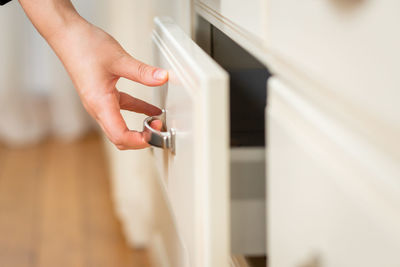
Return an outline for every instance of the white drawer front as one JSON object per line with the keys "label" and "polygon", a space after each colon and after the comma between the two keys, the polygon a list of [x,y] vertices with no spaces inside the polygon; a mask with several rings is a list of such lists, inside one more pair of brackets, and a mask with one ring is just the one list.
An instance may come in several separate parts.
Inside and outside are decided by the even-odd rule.
{"label": "white drawer front", "polygon": [[203,267],[211,266],[220,267],[227,266],[229,259],[229,178],[228,151],[229,147],[228,124],[228,75],[215,63],[175,24],[167,18],[155,19],[156,27],[153,34],[155,65],[162,67],[169,70],[170,77],[168,85],[161,88],[156,94],[157,101],[166,111],[166,125],[168,129],[174,128],[176,132],[176,154],[155,149],[156,158],[162,178],[161,181],[165,187],[171,210],[176,220],[176,226],[186,250],[177,252],[188,255],[188,265]]}
{"label": "white drawer front", "polygon": [[[270,79],[268,87],[269,91],[269,103],[267,107],[268,135],[267,149],[268,153],[267,195],[268,227],[267,234],[270,267],[317,266],[331,267],[376,266],[400,266],[400,234],[400,218],[399,183],[398,178],[383,167],[381,173],[377,174],[364,164],[364,160],[347,151],[346,142],[351,146],[352,141],[331,125],[330,118],[318,113],[306,99],[296,94],[295,90],[275,79]],[[367,159],[375,156],[366,154]],[[377,161],[373,164],[381,164]]]}
{"label": "white drawer front", "polygon": [[398,99],[400,99],[400,76],[397,72],[400,68],[400,34],[398,25],[400,25],[400,1],[392,0],[373,1],[355,0],[344,1],[340,0],[325,0],[321,1],[309,0],[269,0],[268,5],[266,43],[271,53],[276,55],[313,82],[319,85],[318,90],[326,90],[327,97],[338,102],[341,108],[347,108],[352,116],[357,114],[357,120],[366,120],[373,124],[380,123],[382,130],[396,131],[397,136],[400,132],[400,121]]}

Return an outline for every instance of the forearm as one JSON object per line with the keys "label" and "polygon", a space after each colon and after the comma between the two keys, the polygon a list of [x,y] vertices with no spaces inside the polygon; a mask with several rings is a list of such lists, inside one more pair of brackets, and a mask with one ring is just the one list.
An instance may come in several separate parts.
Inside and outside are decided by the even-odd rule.
{"label": "forearm", "polygon": [[69,0],[19,0],[19,1],[25,12],[33,24],[39,32],[46,40],[51,41],[52,37],[58,33],[63,32],[75,24],[80,23],[78,24],[84,23],[84,21],[77,12]]}

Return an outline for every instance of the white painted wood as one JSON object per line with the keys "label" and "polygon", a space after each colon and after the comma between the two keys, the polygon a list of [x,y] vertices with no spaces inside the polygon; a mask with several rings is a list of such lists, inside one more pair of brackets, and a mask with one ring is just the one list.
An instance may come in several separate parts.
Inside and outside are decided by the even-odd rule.
{"label": "white painted wood", "polygon": [[187,34],[168,18],[155,19],[156,27],[153,34],[155,64],[169,70],[170,78],[167,86],[162,87],[156,95],[159,105],[166,109],[166,125],[168,129],[172,128],[176,129],[176,155],[158,149],[154,150],[157,160],[162,160],[163,164],[158,164],[161,174],[160,181],[165,190],[169,206],[175,220],[177,229],[185,248],[171,257],[186,257],[188,261],[175,266],[228,267],[230,246],[229,233],[229,177],[228,152],[229,146],[228,123],[228,76],[218,65],[193,42]]}
{"label": "white painted wood", "polygon": [[155,233],[152,237],[152,241],[151,239],[149,248],[150,254],[150,258],[152,265],[152,266],[163,267],[170,267],[168,254],[166,251],[166,246],[163,244],[161,235],[157,233]]}
{"label": "white painted wood", "polygon": [[[265,64],[267,64],[271,59],[265,48],[265,34],[266,28],[265,26],[266,10],[265,6],[267,1],[257,0],[251,1],[250,12],[246,6],[245,8],[247,15],[242,14],[237,16],[238,21],[236,22],[221,13],[216,0],[210,0],[204,1],[196,0],[194,3],[194,12],[196,16],[200,16],[216,27],[230,38],[241,46],[259,60]],[[253,11],[258,14],[255,20],[259,22],[259,25],[255,27],[257,34],[253,34],[252,31],[247,29],[240,22],[251,17],[249,21],[253,21],[255,17],[252,15]],[[247,1],[235,1],[235,5],[229,7],[237,11],[233,13],[240,13],[240,9],[242,5],[247,5]],[[225,0],[223,5],[229,6],[232,2]],[[262,22],[264,26],[260,26]],[[250,29],[253,27],[247,26]],[[252,10],[256,8],[256,11]],[[260,28],[263,32],[261,33]]]}
{"label": "white painted wood", "polygon": [[231,249],[231,253],[236,255],[257,256],[266,254],[265,239],[266,224],[265,211],[265,147],[233,147],[230,149],[231,181]]}
{"label": "white painted wood", "polygon": [[[400,249],[400,203],[399,198],[400,192],[399,169],[389,169],[379,157],[377,150],[362,142],[362,136],[353,136],[351,130],[326,115],[311,102],[306,95],[299,94],[297,90],[274,78],[269,81],[269,102],[267,110],[268,134],[268,163],[267,186],[268,204],[267,245],[270,267],[317,266],[331,267],[374,266],[400,266],[400,258],[397,253]],[[354,148],[362,153],[355,154],[352,152]],[[373,171],[379,167],[380,172]]]}
{"label": "white painted wood", "polygon": [[[287,65],[286,70],[291,68],[302,75],[303,79],[307,79],[314,83],[316,92],[323,92],[338,109],[346,110],[347,116],[353,118],[352,123],[361,125],[365,132],[371,131],[369,126],[380,124],[379,139],[391,139],[385,145],[390,150],[400,133],[400,107],[397,102],[400,97],[400,76],[398,72],[400,65],[400,36],[398,28],[400,24],[400,17],[397,12],[400,8],[400,2],[395,0],[372,1],[360,0],[343,1],[339,0],[326,0],[322,1],[306,0],[302,1],[290,0],[269,0],[267,10],[267,21],[266,44],[269,52]],[[383,142],[377,138],[373,142]],[[283,71],[279,71],[281,75],[285,75]],[[396,145],[397,152],[400,150]]]}
{"label": "white painted wood", "polygon": [[[172,18],[177,25],[181,27],[184,32],[190,36],[192,32],[192,4],[191,0],[167,0],[169,1],[161,0],[151,0],[152,6],[151,14],[147,14],[148,20],[152,21],[154,17],[159,16],[167,16]],[[142,10],[138,10],[135,12],[143,12]],[[138,0],[134,1],[143,2]]]}
{"label": "white painted wood", "polygon": [[203,9],[217,17],[221,19],[227,24],[232,24],[241,29],[248,34],[253,36],[263,41],[265,29],[266,1],[262,0],[249,0],[245,1],[239,0],[196,0],[195,4],[199,6]]}
{"label": "white painted wood", "polygon": [[188,256],[186,252],[186,249],[176,226],[175,220],[171,213],[167,194],[165,186],[156,179],[153,185],[154,192],[152,209],[154,213],[153,221],[151,223],[153,230],[149,245],[150,257],[152,261],[152,266],[161,267],[188,266],[189,264]]}
{"label": "white painted wood", "polygon": [[234,254],[258,256],[262,256],[266,255],[265,238],[266,227],[265,212],[266,207],[265,203],[265,199],[243,199],[245,200],[232,199],[231,202],[231,241],[231,252]]}

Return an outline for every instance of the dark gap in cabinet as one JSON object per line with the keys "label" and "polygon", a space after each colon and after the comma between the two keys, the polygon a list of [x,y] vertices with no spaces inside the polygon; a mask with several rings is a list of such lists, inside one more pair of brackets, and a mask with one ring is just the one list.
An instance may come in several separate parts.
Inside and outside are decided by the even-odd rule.
{"label": "dark gap in cabinet", "polygon": [[[266,84],[267,80],[271,75],[267,68],[248,52],[214,26],[200,20],[201,28],[203,29],[197,39],[202,41],[198,42],[201,47],[220,65],[229,73],[230,79],[230,139],[231,147],[258,147],[265,146],[265,117],[264,112],[267,101]],[[208,38],[204,37],[208,34]]]}

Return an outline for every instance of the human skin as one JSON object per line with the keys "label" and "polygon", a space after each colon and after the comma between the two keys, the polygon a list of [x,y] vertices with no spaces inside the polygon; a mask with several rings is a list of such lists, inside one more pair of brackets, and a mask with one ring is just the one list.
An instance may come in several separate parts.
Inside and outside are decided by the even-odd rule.
{"label": "human skin", "polygon": [[[141,149],[149,146],[146,142],[141,132],[129,130],[120,112],[121,109],[127,110],[153,116],[161,113],[160,109],[148,103],[117,90],[116,84],[120,76],[148,86],[158,86],[164,84],[168,79],[168,71],[144,64],[130,56],[112,36],[88,22],[80,16],[69,0],[18,0],[25,12],[38,31],[49,44],[62,62],[72,80],[86,110],[99,124],[111,142],[115,144],[118,149]],[[161,129],[161,121],[152,121],[151,126],[157,130]]]}

